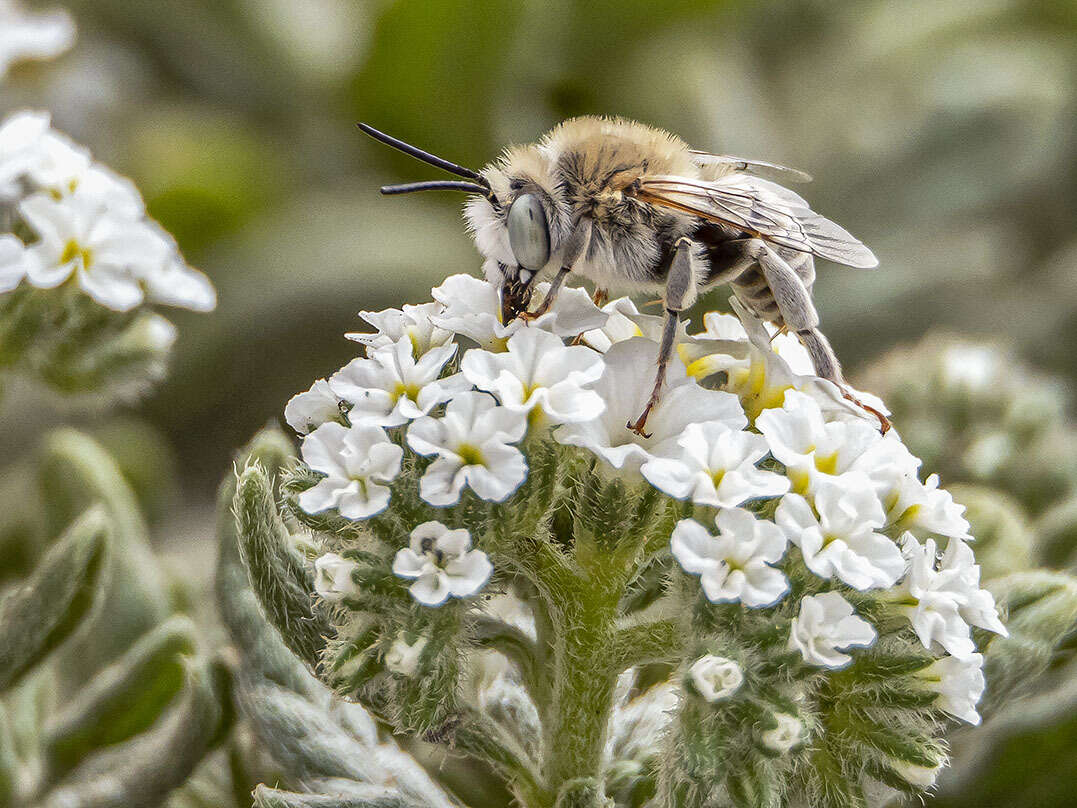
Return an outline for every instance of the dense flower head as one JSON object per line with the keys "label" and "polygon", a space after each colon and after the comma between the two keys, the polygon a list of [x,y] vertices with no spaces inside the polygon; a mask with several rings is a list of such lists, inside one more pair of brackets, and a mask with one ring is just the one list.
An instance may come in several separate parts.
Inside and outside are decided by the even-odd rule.
{"label": "dense flower head", "polygon": [[[847,401],[835,385],[814,377],[806,352],[791,336],[774,334],[748,314],[707,313],[701,333],[682,328],[660,398],[641,435],[628,427],[645,405],[654,381],[661,322],[622,298],[598,308],[581,289],[566,289],[548,314],[502,324],[496,286],[459,274],[432,291],[434,302],[360,315],[376,331],[348,335],[365,348],[363,354],[288,402],[286,420],[302,438],[303,466],[293,484],[297,516],[322,534],[327,550],[359,560],[355,598],[384,604],[359,608],[339,632],[371,643],[365,677],[380,669],[397,687],[472,665],[469,682],[498,682],[479,687],[478,703],[531,716],[522,684],[500,673],[492,679],[462,649],[504,619],[491,604],[520,603],[520,615],[505,631],[532,639],[540,630],[527,607],[536,566],[573,555],[583,565],[605,555],[632,567],[620,607],[628,627],[656,615],[689,633],[677,641],[678,668],[660,692],[682,695],[681,706],[653,720],[661,728],[689,710],[720,735],[733,715],[754,715],[743,727],[745,742],[774,760],[817,743],[825,705],[859,698],[872,707],[887,698],[871,689],[821,697],[851,679],[831,678],[896,657],[903,660],[888,693],[912,693],[896,702],[919,733],[951,716],[975,724],[984,682],[972,628],[1005,634],[991,594],[982,588],[963,510],[906,448],[896,430],[881,435],[876,418]],[[945,758],[930,732],[923,753],[896,761],[880,746],[874,759],[897,783],[913,770],[935,771]],[[642,757],[607,762],[619,776],[640,771]],[[355,649],[342,639],[341,652],[351,661]],[[471,640],[445,640],[455,630]]]}
{"label": "dense flower head", "polygon": [[19,233],[25,233],[22,250],[7,235],[6,260],[0,266],[0,291],[8,291],[22,283],[41,289],[53,289],[69,282],[102,306],[117,311],[128,311],[147,301],[199,311],[212,310],[216,303],[215,291],[205,276],[185,264],[173,239],[146,215],[144,202],[132,183],[94,160],[88,151],[51,127],[49,114],[22,110],[0,122],[0,209],[19,223]]}

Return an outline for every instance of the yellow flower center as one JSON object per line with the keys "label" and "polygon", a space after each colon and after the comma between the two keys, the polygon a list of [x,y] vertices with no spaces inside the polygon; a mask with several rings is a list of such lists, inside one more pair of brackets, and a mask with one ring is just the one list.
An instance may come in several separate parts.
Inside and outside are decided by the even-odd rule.
{"label": "yellow flower center", "polygon": [[65,264],[80,258],[83,268],[87,268],[92,264],[93,256],[92,250],[81,246],[76,240],[73,239],[68,241],[64,248],[60,257],[60,263]]}
{"label": "yellow flower center", "polygon": [[485,460],[479,448],[470,444],[462,444],[456,448],[455,452],[461,459],[464,465],[485,465]]}

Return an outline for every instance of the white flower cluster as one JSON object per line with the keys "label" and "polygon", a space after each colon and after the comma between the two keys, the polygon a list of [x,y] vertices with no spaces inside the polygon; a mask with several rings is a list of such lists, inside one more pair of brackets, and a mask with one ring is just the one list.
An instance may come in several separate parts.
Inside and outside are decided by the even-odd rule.
{"label": "white flower cluster", "polygon": [[[659,347],[660,318],[643,315],[624,297],[598,309],[580,289],[565,289],[549,312],[531,322],[500,323],[497,290],[485,281],[457,274],[433,290],[434,303],[360,315],[376,332],[348,335],[366,346],[366,354],[287,403],[286,420],[304,439],[301,453],[309,467],[326,475],[298,501],[310,514],[333,508],[348,519],[370,518],[388,507],[407,450],[425,457],[418,496],[432,507],[458,504],[465,490],[490,502],[506,502],[529,474],[524,450],[537,439],[580,448],[600,458],[608,476],[652,487],[692,509],[693,517],[678,522],[671,536],[671,554],[687,573],[699,576],[703,597],[758,610],[782,603],[791,589],[787,565],[801,562],[815,584],[793,609],[787,646],[811,666],[834,670],[852,662],[848,649],[872,646],[878,631],[845,597],[863,592],[907,619],[927,651],[944,656],[924,674],[925,685],[939,692],[938,707],[971,722],[984,685],[971,635],[973,625],[1004,634],[991,594],[981,588],[964,513],[933,476],[921,482],[920,465],[893,431],[880,435],[877,420],[846,400],[836,386],[811,375],[808,354],[791,336],[773,334],[748,315],[707,314],[703,333],[679,336],[679,357],[670,366],[660,402],[650,414],[645,437],[627,428],[649,399]],[[410,547],[399,550],[393,572],[411,580],[414,598],[431,606],[479,592],[493,569],[466,531],[435,522],[415,527]],[[708,655],[691,667],[694,689],[710,701],[724,698],[739,688],[743,674],[735,661]],[[476,344],[458,357],[457,336]],[[880,411],[883,402],[861,395]]]}
{"label": "white flower cluster", "polygon": [[147,301],[199,311],[211,311],[217,303],[214,288],[204,275],[185,264],[172,237],[147,216],[143,200],[131,182],[93,160],[88,151],[52,128],[47,113],[24,111],[13,114],[0,124],[0,221],[15,219],[34,237],[25,242],[12,233],[0,234],[0,293],[11,291],[24,282],[46,290],[72,283],[104,307],[117,311],[128,311]]}
{"label": "white flower cluster", "polygon": [[0,0],[0,81],[4,78],[11,66],[24,60],[45,60],[55,58],[70,48],[75,40],[75,25],[70,15],[64,10],[51,10],[43,12],[30,12],[14,0]]}

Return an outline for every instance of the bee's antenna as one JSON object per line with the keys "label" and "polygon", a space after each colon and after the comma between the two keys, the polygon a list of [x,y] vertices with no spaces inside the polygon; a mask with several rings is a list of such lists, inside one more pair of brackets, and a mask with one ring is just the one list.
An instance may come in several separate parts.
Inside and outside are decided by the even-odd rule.
{"label": "bee's antenna", "polygon": [[473,170],[436,156],[384,133],[360,121],[357,125],[360,130],[377,140],[431,165],[458,176],[485,182],[479,173]]}
{"label": "bee's antenna", "polygon": [[385,195],[392,195],[431,190],[455,190],[486,195],[489,191],[488,187],[477,183],[458,181],[425,181],[398,185],[382,186],[380,192]]}

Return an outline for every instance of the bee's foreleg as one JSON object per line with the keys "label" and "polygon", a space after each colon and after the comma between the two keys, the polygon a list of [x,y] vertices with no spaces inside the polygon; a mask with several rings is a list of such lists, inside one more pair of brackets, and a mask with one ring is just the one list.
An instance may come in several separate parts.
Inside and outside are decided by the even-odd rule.
{"label": "bee's foreleg", "polygon": [[697,294],[697,273],[692,251],[692,243],[690,239],[683,237],[676,242],[666,282],[665,299],[666,316],[658,356],[655,383],[648,401],[639,418],[626,424],[627,428],[644,437],[651,437],[645,430],[646,422],[651,412],[660,400],[668,366],[673,353],[679,322],[679,314],[693,303]]}
{"label": "bee's foreleg", "polygon": [[565,280],[575,264],[586,251],[590,243],[592,220],[586,216],[581,216],[577,221],[566,239],[562,253],[561,267],[542,302],[534,311],[521,313],[521,317],[528,320],[536,319],[549,311],[553,304]]}

